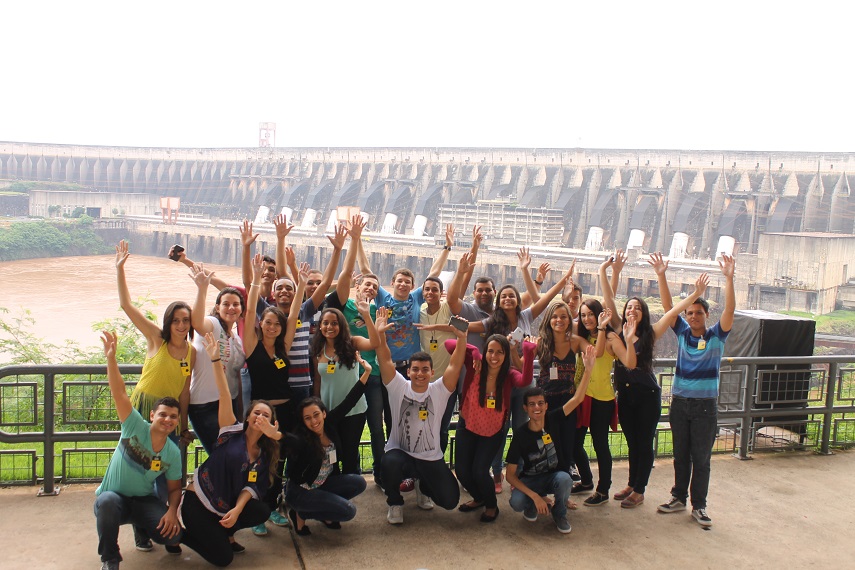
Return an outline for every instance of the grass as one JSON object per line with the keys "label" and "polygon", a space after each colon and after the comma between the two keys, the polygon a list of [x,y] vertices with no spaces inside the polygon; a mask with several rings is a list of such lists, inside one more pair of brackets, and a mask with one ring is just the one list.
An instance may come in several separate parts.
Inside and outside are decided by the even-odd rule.
{"label": "grass", "polygon": [[779,311],[783,314],[814,320],[816,323],[816,333],[843,336],[855,336],[855,311],[851,310],[836,310],[832,312],[824,315],[814,315],[810,313],[797,311]]}

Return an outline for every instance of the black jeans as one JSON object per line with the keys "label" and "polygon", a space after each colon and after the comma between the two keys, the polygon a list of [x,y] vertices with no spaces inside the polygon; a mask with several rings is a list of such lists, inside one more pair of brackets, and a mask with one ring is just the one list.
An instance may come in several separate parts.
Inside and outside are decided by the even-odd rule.
{"label": "black jeans", "polygon": [[[559,423],[561,451],[563,455],[563,461],[559,467],[563,470],[569,473],[571,466],[575,464],[574,457],[574,453],[576,430],[576,410],[574,409],[566,418]],[[568,395],[560,395],[556,396],[546,396],[549,411],[561,408],[570,398]]]}
{"label": "black jeans", "polygon": [[400,491],[400,484],[404,478],[404,473],[418,478],[421,492],[432,499],[434,503],[447,510],[454,509],[458,504],[460,492],[457,480],[443,459],[432,461],[416,459],[400,449],[393,449],[385,453],[382,464],[383,480],[386,485],[385,490],[388,505],[403,505],[404,501]]}
{"label": "black jeans", "polygon": [[335,427],[342,448],[338,451],[342,467],[341,472],[344,474],[361,474],[361,470],[359,452],[359,446],[362,434],[366,421],[366,413],[362,413],[344,417]]}
{"label": "black jeans", "polygon": [[[607,495],[611,486],[612,458],[609,445],[609,432],[611,419],[614,413],[615,400],[602,401],[591,398],[590,431],[598,465],[598,483],[595,491],[603,495]],[[587,485],[593,484],[593,475],[584,445],[589,427],[583,426],[576,429],[574,457],[581,479],[581,483]]]}
{"label": "black jeans", "polygon": [[629,473],[628,484],[636,493],[643,494],[646,488],[653,465],[654,457],[653,443],[661,413],[661,389],[650,387],[631,382],[628,386],[624,385],[618,386],[618,411],[620,424],[627,443],[629,459]]}
{"label": "black jeans", "polygon": [[195,492],[187,491],[184,495],[182,507],[182,518],[185,526],[185,530],[181,542],[195,551],[208,562],[217,566],[228,566],[233,560],[234,552],[228,539],[238,530],[263,524],[270,516],[271,510],[265,503],[254,499],[250,499],[236,521],[235,525],[230,528],[225,528],[220,524],[221,516],[206,509],[197,496]]}
{"label": "black jeans", "polygon": [[489,437],[478,435],[466,429],[465,424],[461,418],[456,434],[456,475],[461,484],[470,494],[475,502],[483,503],[487,508],[495,508],[497,504],[494,482],[490,474],[490,466],[494,457],[504,442],[504,430],[500,429],[497,433]]}
{"label": "black jeans", "polygon": [[670,422],[672,430],[675,477],[675,484],[670,493],[686,504],[690,490],[692,509],[706,508],[706,499],[709,487],[711,455],[717,432],[717,401],[713,398],[687,398],[673,396],[670,408]]}
{"label": "black jeans", "polygon": [[365,392],[367,407],[366,417],[370,434],[372,453],[374,477],[375,481],[382,484],[381,463],[387,437],[384,428],[384,411],[388,406],[388,393],[379,375],[371,375],[368,379]]}

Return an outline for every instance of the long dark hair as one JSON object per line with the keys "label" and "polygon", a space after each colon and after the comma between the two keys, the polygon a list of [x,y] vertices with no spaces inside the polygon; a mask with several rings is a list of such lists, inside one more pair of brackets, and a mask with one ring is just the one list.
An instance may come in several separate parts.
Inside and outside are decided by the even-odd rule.
{"label": "long dark hair", "polygon": [[[161,330],[161,337],[165,343],[169,343],[172,335],[171,329],[172,321],[174,320],[176,311],[182,309],[187,309],[192,324],[192,308],[186,302],[180,301],[175,301],[167,307],[164,313],[163,322]],[[194,337],[194,330],[191,324],[189,331],[189,338],[191,341]]]}
{"label": "long dark hair", "polygon": [[274,341],[274,353],[280,358],[287,359],[287,351],[284,342],[287,326],[287,318],[284,312],[277,307],[271,307],[266,308],[262,313],[261,317],[256,326],[257,335],[260,340],[263,339],[263,333],[261,329],[261,324],[267,314],[272,314],[276,316],[280,325],[281,329]]}
{"label": "long dark hair", "polygon": [[227,294],[231,294],[235,295],[239,298],[241,307],[241,318],[247,309],[246,304],[246,300],[241,292],[234,287],[228,286],[220,290],[219,294],[217,295],[215,304],[210,313],[210,315],[216,317],[227,336],[230,336],[231,332],[230,328],[226,326],[226,325],[220,316],[218,308],[220,304],[222,297]]}
{"label": "long dark hair", "polygon": [[487,321],[485,333],[489,336],[495,334],[507,335],[511,332],[510,325],[510,321],[504,311],[500,307],[500,300],[502,291],[509,289],[513,290],[517,299],[516,314],[518,320],[521,313],[521,298],[518,289],[512,285],[504,285],[498,290],[495,300],[495,309],[492,315]]}
{"label": "long dark hair", "polygon": [[[636,326],[636,335],[638,338],[639,349],[637,353],[637,367],[648,372],[652,370],[653,356],[653,352],[655,340],[655,333],[651,325],[649,309],[645,301],[637,297],[631,297],[627,301],[624,307],[623,312],[622,322],[626,324],[626,313],[627,307],[630,301],[634,300],[638,302],[642,310],[642,317]],[[634,350],[634,347],[627,346],[627,350]],[[623,335],[621,331],[621,339]]]}
{"label": "long dark hair", "polygon": [[[344,316],[340,310],[332,308],[327,308],[322,312],[321,321],[324,315],[331,313],[335,315],[339,324],[339,333],[335,338],[333,343],[338,362],[345,367],[350,369],[354,367],[356,350],[354,346],[348,324]],[[310,350],[311,354],[317,359],[323,354],[326,340],[321,331],[320,323],[318,323],[318,327],[311,341]]]}
{"label": "long dark hair", "polygon": [[[269,470],[270,484],[273,484],[274,478],[277,473],[279,460],[280,448],[279,442],[267,437],[263,432],[258,442],[262,453],[269,459]],[[257,405],[264,405],[268,407],[271,413],[270,424],[276,423],[276,412],[274,407],[266,400],[260,399],[251,401],[249,407],[249,411],[243,425],[243,431],[246,432],[249,424],[250,414]]]}
{"label": "long dark hair", "polygon": [[299,422],[295,431],[308,442],[308,448],[315,458],[323,459],[325,452],[319,436],[306,427],[303,417],[303,411],[309,406],[317,406],[325,415],[328,411],[327,407],[319,397],[311,396],[303,400],[298,404],[297,411],[297,415]]}
{"label": "long dark hair", "polygon": [[[598,327],[598,318],[604,309],[600,301],[593,299],[586,299],[580,304],[586,307],[593,313],[595,321],[595,327]],[[590,340],[591,338],[596,339],[598,331],[595,329],[593,333],[582,324],[581,314],[580,312],[579,325],[585,329],[585,338]],[[608,331],[609,324],[607,324],[606,326]]]}
{"label": "long dark hair", "polygon": [[548,307],[543,317],[539,330],[538,359],[541,369],[544,370],[551,365],[554,356],[555,348],[555,336],[551,326],[551,319],[556,310],[563,309],[566,311],[570,321],[568,325],[572,331],[572,314],[567,304],[562,301],[553,301]]}
{"label": "long dark hair", "polygon": [[498,372],[496,382],[496,410],[502,410],[504,395],[503,388],[510,369],[510,352],[511,348],[508,340],[505,335],[495,334],[490,336],[485,340],[484,347],[484,353],[482,356],[479,387],[479,404],[482,408],[486,407],[488,367],[487,362],[487,350],[491,342],[495,342],[499,343],[504,353],[505,357]]}

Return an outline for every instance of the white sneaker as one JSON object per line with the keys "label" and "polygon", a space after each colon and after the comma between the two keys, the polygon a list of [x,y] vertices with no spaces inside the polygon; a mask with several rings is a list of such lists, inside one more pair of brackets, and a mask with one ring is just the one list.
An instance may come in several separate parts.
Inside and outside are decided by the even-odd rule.
{"label": "white sneaker", "polygon": [[403,505],[390,505],[388,511],[387,518],[388,524],[398,525],[403,524]]}
{"label": "white sneaker", "polygon": [[417,503],[418,507],[424,510],[430,510],[434,508],[434,504],[431,498],[423,494],[420,489],[420,481],[416,479],[415,484],[415,488],[417,499]]}
{"label": "white sneaker", "polygon": [[702,508],[698,509],[694,509],[692,512],[692,516],[701,526],[706,528],[712,526],[712,521],[706,512],[706,508]]}

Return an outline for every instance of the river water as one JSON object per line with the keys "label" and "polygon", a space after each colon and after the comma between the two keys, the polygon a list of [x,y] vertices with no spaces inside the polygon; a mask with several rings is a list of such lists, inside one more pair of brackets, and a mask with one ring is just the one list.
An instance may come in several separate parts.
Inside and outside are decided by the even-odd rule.
{"label": "river water", "polygon": [[[61,346],[67,339],[74,340],[82,346],[100,346],[99,335],[90,327],[94,322],[123,315],[119,305],[116,281],[115,255],[98,256],[44,258],[0,263],[0,305],[11,312],[0,316],[8,322],[27,308],[36,323],[29,330],[38,337]],[[163,312],[171,301],[183,300],[192,305],[195,298],[196,288],[186,267],[165,257],[161,258],[139,256],[132,254],[126,263],[126,275],[132,299],[148,297],[154,301],[145,305],[157,315],[158,322],[162,322]],[[240,284],[240,268],[206,264],[229,283]],[[205,312],[213,305],[217,291],[210,287]],[[0,364],[6,359],[0,353]]]}

